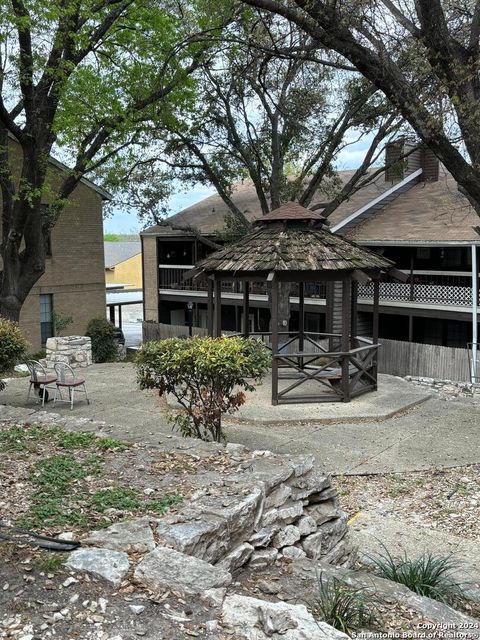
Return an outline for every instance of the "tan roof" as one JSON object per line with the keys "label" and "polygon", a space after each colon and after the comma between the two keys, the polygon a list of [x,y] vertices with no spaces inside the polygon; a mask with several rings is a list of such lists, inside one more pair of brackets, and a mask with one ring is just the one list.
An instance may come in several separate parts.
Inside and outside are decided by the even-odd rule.
{"label": "tan roof", "polygon": [[401,242],[451,242],[480,241],[480,237],[474,229],[480,222],[479,218],[468,201],[457,189],[457,184],[451,175],[441,168],[439,182],[418,183],[408,191],[356,227],[347,232],[348,239],[358,242],[376,241]]}
{"label": "tan roof", "polygon": [[[347,237],[358,242],[454,242],[479,241],[480,237],[472,227],[480,225],[480,220],[466,198],[457,191],[455,179],[441,167],[439,181],[427,183],[420,182],[352,229],[348,232]],[[215,194],[187,208],[168,219],[168,225],[184,226],[195,228],[202,233],[215,233],[225,226],[225,216],[230,212],[220,196]],[[341,204],[327,219],[332,227],[391,188],[393,183],[385,180],[382,172],[372,183],[352,195],[350,199]],[[250,221],[262,217],[260,205],[251,180],[246,180],[233,187],[232,199]],[[319,189],[312,204],[327,202],[330,197]],[[354,171],[343,171],[338,174],[342,182],[346,182]],[[166,227],[153,227],[143,233],[162,233],[161,229]]]}

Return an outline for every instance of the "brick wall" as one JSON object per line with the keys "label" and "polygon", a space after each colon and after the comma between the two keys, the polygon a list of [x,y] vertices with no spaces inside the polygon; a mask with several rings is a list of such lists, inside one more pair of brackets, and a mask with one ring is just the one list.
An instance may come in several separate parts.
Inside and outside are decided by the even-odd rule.
{"label": "brick wall", "polygon": [[[81,182],[71,196],[69,202],[52,232],[52,257],[47,258],[45,273],[35,285],[24,304],[20,318],[20,323],[34,351],[41,349],[39,295],[46,293],[53,294],[54,309],[73,316],[74,322],[65,332],[69,334],[84,334],[89,319],[95,316],[104,316],[106,307],[105,293],[102,199],[96,190]],[[61,179],[61,170],[51,166],[48,179],[54,189]]]}
{"label": "brick wall", "polygon": [[142,236],[143,248],[144,289],[144,303],[145,309],[144,316],[144,320],[148,320],[158,322],[158,301],[157,278],[157,252],[156,248],[157,238],[154,236],[146,236]]}

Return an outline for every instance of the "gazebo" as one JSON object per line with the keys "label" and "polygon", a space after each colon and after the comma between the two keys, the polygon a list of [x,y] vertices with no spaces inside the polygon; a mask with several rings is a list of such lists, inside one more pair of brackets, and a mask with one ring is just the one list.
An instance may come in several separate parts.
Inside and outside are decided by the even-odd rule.
{"label": "gazebo", "polygon": [[[207,319],[209,335],[221,336],[222,282],[241,282],[243,286],[243,321],[242,336],[252,335],[265,340],[272,350],[272,404],[343,401],[348,403],[352,398],[377,388],[378,317],[379,311],[379,280],[381,272],[391,270],[394,264],[377,254],[363,249],[330,232],[327,227],[325,218],[293,202],[289,202],[256,221],[253,231],[236,242],[217,251],[199,263],[192,274],[194,278],[206,277],[208,285]],[[326,332],[322,334],[307,332],[304,325],[305,282],[326,284]],[[249,333],[248,321],[250,282],[266,282],[269,293],[271,316],[270,331],[266,333]],[[357,296],[358,282],[363,282],[374,281],[372,339],[357,336]],[[297,284],[299,314],[298,331],[290,332],[284,317],[279,311],[279,305],[288,304],[289,285]]]}

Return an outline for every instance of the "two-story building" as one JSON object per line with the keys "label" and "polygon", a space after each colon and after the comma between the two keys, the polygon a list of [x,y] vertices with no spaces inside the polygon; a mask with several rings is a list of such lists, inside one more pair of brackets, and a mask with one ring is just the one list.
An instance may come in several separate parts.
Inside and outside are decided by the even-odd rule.
{"label": "two-story building", "polygon": [[[467,348],[467,343],[476,342],[478,323],[478,248],[480,240],[477,230],[479,219],[467,199],[459,193],[455,181],[428,149],[417,149],[405,159],[384,172],[342,204],[329,218],[331,231],[392,259],[409,279],[405,282],[386,278],[380,285],[380,335],[384,338]],[[164,224],[148,228],[141,233],[144,274],[144,319],[164,323],[206,326],[206,285],[200,281],[184,281],[183,275],[199,260],[214,249],[218,231],[223,228],[227,208],[219,196],[214,195],[169,218]],[[305,325],[307,330],[321,332],[325,326],[325,292],[320,285],[309,285],[306,290]],[[256,331],[265,331],[270,323],[266,293],[261,284],[251,289],[249,325]],[[224,330],[235,330],[243,325],[241,292],[231,289],[223,293],[222,321]],[[252,183],[246,181],[234,188],[233,199],[251,220],[262,216]],[[367,336],[371,330],[372,286],[359,285],[359,307],[362,332]],[[406,141],[399,141],[387,148],[387,158],[405,151]],[[298,323],[298,299],[292,289],[292,330]],[[327,197],[319,190],[314,201],[320,203]],[[348,180],[352,172],[340,172],[341,180]]]}
{"label": "two-story building", "polygon": [[[68,328],[69,334],[84,334],[89,320],[93,317],[105,315],[106,307],[103,230],[103,201],[110,198],[109,194],[88,180],[82,179],[70,197],[68,203],[52,231],[48,242],[45,272],[32,289],[22,308],[20,316],[20,325],[31,345],[31,351],[39,351],[45,344],[47,339],[54,335],[54,312],[66,314],[73,318],[73,323]],[[49,164],[47,181],[54,188],[59,183],[66,167],[51,157]],[[11,157],[20,163],[21,148],[13,138],[10,142],[12,148]],[[47,200],[44,206],[48,207]]]}

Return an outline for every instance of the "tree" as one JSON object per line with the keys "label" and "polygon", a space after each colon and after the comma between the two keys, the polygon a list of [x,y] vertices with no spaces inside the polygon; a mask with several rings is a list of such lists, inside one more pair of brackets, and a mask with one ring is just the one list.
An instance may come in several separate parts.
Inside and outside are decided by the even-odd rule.
{"label": "tree", "polygon": [[321,46],[339,53],[379,89],[400,112],[419,136],[440,159],[455,178],[461,189],[480,215],[480,0],[462,0],[454,3],[447,0],[369,0],[358,1],[304,0],[241,0],[245,4],[277,14],[299,27]]}
{"label": "tree", "polygon": [[[194,88],[190,75],[206,56],[210,37],[224,20],[221,2],[215,18],[202,9],[201,2],[180,3],[172,0],[0,0],[0,187],[2,199],[2,229],[1,252],[3,264],[0,274],[0,315],[18,320],[23,301],[45,270],[45,240],[58,219],[69,197],[83,176],[103,168],[113,172],[123,163],[131,163],[148,143],[148,136],[154,122],[170,120],[175,107],[188,108]],[[54,149],[71,162],[71,170],[66,171],[58,188],[53,189],[47,178],[49,158]],[[19,179],[13,174],[12,139],[17,141],[21,151]]]}
{"label": "tree", "polygon": [[173,339],[145,342],[137,355],[137,375],[139,384],[142,389],[158,389],[159,395],[172,394],[184,412],[172,416],[171,421],[180,431],[184,437],[193,437],[220,442],[225,439],[221,424],[222,414],[233,413],[245,402],[245,394],[243,390],[254,392],[255,388],[252,382],[259,381],[267,372],[271,363],[271,356],[266,346],[262,342],[252,338],[248,339],[238,337]]}
{"label": "tree", "polygon": [[[307,207],[313,206],[320,186],[324,201],[321,205],[327,217],[345,199],[372,179],[368,172],[372,164],[379,160],[385,140],[400,128],[402,120],[378,91],[350,67],[340,63],[331,56],[320,57],[318,48],[300,29],[267,16],[255,17],[250,13],[239,17],[224,33],[209,63],[200,67],[194,73],[198,89],[193,110],[164,127],[158,127],[154,133],[157,142],[150,161],[145,157],[138,163],[136,179],[129,181],[129,200],[140,181],[144,189],[150,176],[163,189],[164,185],[157,176],[170,167],[170,180],[213,185],[230,210],[233,223],[240,232],[249,225],[244,212],[239,209],[232,195],[232,185],[246,177],[252,181],[263,214],[289,200],[294,200]],[[341,151],[359,140],[370,140],[364,161],[346,184],[341,184],[335,164]],[[283,55],[294,50],[307,51],[308,55]]]}

